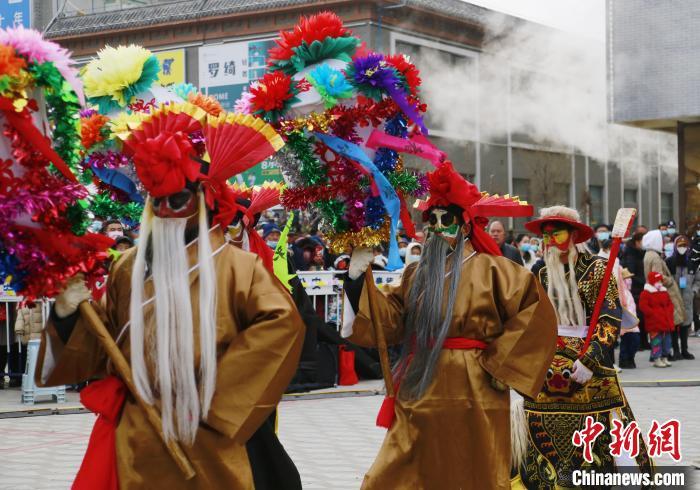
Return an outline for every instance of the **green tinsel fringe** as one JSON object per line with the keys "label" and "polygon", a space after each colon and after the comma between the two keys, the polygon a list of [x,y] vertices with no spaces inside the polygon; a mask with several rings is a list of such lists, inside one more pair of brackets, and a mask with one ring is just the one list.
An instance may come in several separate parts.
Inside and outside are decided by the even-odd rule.
{"label": "green tinsel fringe", "polygon": [[329,225],[334,232],[341,233],[348,230],[348,223],[344,220],[345,206],[343,202],[333,199],[316,202],[315,205],[320,212],[322,217]]}
{"label": "green tinsel fringe", "polygon": [[127,219],[134,222],[139,222],[143,209],[143,205],[133,202],[124,203],[114,200],[107,194],[98,194],[93,197],[89,207],[90,211],[97,217],[105,219],[107,218],[116,219]]}
{"label": "green tinsel fringe", "polygon": [[294,131],[287,135],[287,140],[286,144],[296,157],[300,164],[299,173],[307,186],[311,186],[326,182],[325,169],[316,156],[311,143],[301,132]]}
{"label": "green tinsel fringe", "polygon": [[38,85],[44,88],[47,105],[48,118],[52,126],[52,139],[54,148],[59,155],[82,183],[86,184],[90,182],[89,176],[85,177],[80,172],[80,136],[78,127],[80,106],[77,96],[52,62],[46,62],[41,64],[31,64],[30,71]]}
{"label": "green tinsel fringe", "polygon": [[418,190],[420,186],[417,176],[411,172],[406,170],[390,173],[387,177],[393,188],[401,191],[406,194],[411,194]]}

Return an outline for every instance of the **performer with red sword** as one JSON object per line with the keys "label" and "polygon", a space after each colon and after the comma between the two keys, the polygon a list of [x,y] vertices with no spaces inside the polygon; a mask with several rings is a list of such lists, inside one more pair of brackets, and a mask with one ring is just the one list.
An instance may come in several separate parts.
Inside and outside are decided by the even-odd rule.
{"label": "performer with red sword", "polygon": [[[639,451],[636,457],[612,455],[609,446],[615,419],[626,426],[635,420],[624,394],[609,356],[619,334],[622,312],[617,285],[611,273],[621,240],[627,233],[634,218],[634,209],[623,209],[618,213],[613,232],[613,244],[609,261],[589,254],[576,246],[593,236],[593,230],[582,222],[576,210],[562,206],[541,209],[539,218],[526,224],[528,230],[543,237],[545,252],[543,260],[533,266],[533,271],[554,304],[558,319],[558,334],[557,349],[540,394],[524,400],[525,422],[518,428],[530,433],[513,439],[527,442],[521,453],[515,448],[515,462],[525,488],[574,488],[573,471],[584,469],[614,473],[622,466],[637,467],[642,472],[652,473],[652,464],[641,436],[638,441]],[[592,447],[592,455],[584,455],[584,448],[572,443],[573,434],[585,428],[588,415],[604,427]]]}

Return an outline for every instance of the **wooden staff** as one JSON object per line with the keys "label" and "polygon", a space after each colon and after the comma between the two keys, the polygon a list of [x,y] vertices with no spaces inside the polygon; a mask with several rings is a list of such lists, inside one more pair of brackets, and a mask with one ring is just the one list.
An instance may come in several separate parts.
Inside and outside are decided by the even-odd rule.
{"label": "wooden staff", "polygon": [[[367,289],[368,299],[371,318],[375,333],[382,371],[386,388],[386,396],[390,398],[395,398],[393,379],[390,364],[387,344],[383,329],[378,320],[380,316],[375,303],[372,299],[372,292]],[[376,288],[371,270],[371,266],[369,266],[365,274],[365,281],[364,288]]]}
{"label": "wooden staff", "polygon": [[192,479],[196,474],[194,468],[177,441],[171,439],[166,441],[162,428],[162,423],[160,415],[154,406],[146,403],[138,394],[133,379],[130,367],[126,359],[95,310],[87,300],[78,305],[81,315],[87,322],[88,327],[98,340],[114,366],[118,374],[140,407],[146,415],[149,422],[164,443],[168,452],[174,460],[183,474],[186,480]]}

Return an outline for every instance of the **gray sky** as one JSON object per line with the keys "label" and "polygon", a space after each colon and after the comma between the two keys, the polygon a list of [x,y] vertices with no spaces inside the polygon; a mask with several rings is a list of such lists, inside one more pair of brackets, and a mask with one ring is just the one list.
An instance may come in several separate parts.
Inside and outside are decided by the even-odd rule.
{"label": "gray sky", "polygon": [[600,41],[605,42],[605,0],[469,0],[470,3],[506,13],[529,20],[581,35]]}

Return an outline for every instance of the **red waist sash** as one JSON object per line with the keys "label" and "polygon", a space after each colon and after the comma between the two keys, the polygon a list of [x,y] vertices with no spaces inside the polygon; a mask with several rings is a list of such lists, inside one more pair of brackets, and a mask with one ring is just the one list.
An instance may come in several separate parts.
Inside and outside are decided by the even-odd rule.
{"label": "red waist sash", "polygon": [[91,383],[80,392],[80,400],[83,405],[97,415],[84,458],[72,486],[72,490],[119,490],[118,482],[116,452],[116,429],[120,413],[124,404],[126,393],[126,387],[120,379],[114,376],[110,376],[101,380]]}
{"label": "red waist sash", "polygon": [[[376,424],[377,426],[389,429],[392,426],[395,419],[395,406],[396,396],[400,389],[401,379],[395,379],[394,388],[395,396],[385,396],[377,417]],[[465,350],[476,349],[483,350],[487,348],[488,344],[484,341],[459,337],[451,337],[445,339],[442,349],[459,350]],[[409,364],[411,357],[408,358]]]}

